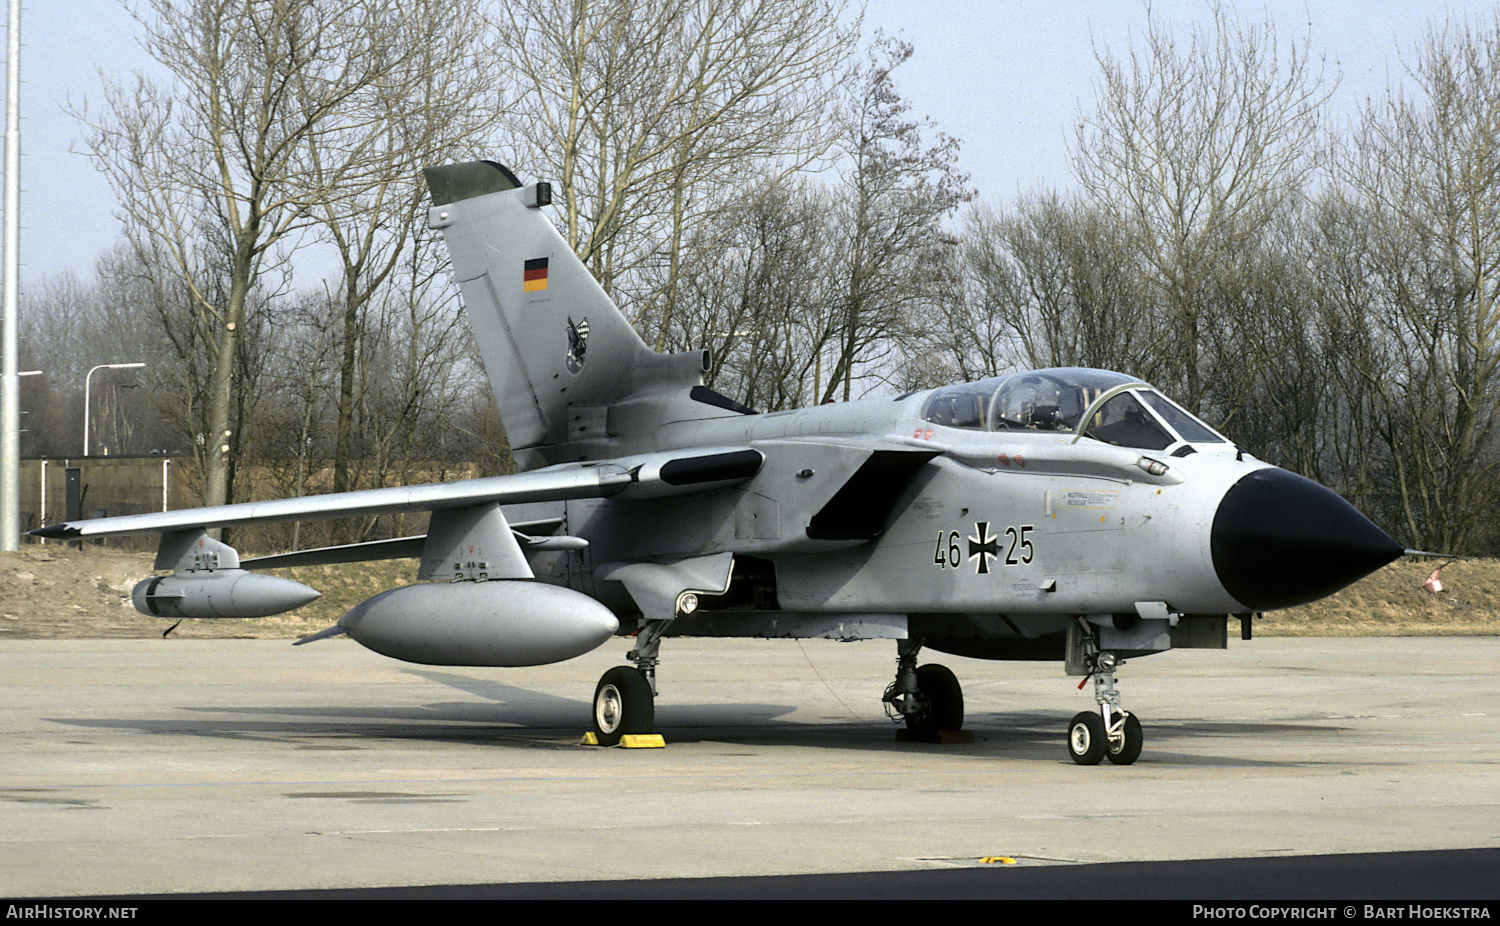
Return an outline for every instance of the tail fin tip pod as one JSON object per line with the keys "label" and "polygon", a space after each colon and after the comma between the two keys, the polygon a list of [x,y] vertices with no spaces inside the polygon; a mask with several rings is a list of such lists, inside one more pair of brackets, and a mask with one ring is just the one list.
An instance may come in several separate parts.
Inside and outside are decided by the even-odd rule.
{"label": "tail fin tip pod", "polygon": [[483,161],[426,168],[424,174],[432,198],[429,226],[441,230],[513,452],[522,468],[606,457],[649,449],[652,432],[671,421],[723,416],[739,412],[693,399],[694,389],[703,390],[703,375],[710,367],[706,350],[664,356],[650,350],[541,209],[552,201],[549,183],[521,184],[512,171],[495,162]]}

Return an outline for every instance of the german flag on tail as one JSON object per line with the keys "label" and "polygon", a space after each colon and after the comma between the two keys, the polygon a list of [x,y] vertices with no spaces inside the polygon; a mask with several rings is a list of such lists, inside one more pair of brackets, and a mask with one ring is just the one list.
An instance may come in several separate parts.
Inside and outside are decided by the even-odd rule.
{"label": "german flag on tail", "polygon": [[538,258],[524,261],[523,291],[528,292],[543,291],[547,289],[548,281],[548,258]]}

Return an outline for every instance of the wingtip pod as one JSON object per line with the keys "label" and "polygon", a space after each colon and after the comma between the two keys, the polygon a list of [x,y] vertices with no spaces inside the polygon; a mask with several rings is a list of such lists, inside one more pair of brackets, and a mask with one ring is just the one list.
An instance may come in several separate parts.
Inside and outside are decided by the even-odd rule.
{"label": "wingtip pod", "polygon": [[296,609],[321,597],[318,591],[293,580],[236,569],[228,569],[198,574],[182,574],[146,579],[136,585],[132,592],[132,603],[138,611],[149,616],[172,618],[249,618],[270,616]]}

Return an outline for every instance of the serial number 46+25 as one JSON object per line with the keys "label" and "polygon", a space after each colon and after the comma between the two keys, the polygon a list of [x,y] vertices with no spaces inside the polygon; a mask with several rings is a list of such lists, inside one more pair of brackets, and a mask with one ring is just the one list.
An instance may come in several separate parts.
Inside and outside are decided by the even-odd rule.
{"label": "serial number 46+25", "polygon": [[[1001,537],[990,534],[990,522],[976,522],[974,534],[964,539],[959,531],[939,532],[932,562],[941,569],[958,569],[966,558],[974,562],[977,574],[988,574],[992,560],[1001,559]],[[1030,535],[1035,529],[1033,524],[1005,527],[1006,548],[1003,558],[1003,565],[1010,566],[1031,564],[1035,551]],[[967,551],[959,542],[967,539]]]}

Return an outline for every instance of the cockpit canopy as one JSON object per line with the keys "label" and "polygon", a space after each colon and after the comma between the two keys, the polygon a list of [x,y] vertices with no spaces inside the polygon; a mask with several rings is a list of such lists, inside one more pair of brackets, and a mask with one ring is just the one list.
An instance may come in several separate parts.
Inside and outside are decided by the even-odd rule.
{"label": "cockpit canopy", "polygon": [[924,420],[947,427],[987,431],[1025,430],[1066,431],[1118,446],[1161,451],[1178,444],[1226,444],[1224,438],[1150,386],[1122,373],[1078,368],[1059,368],[1025,372],[936,390],[927,399],[922,412]]}

